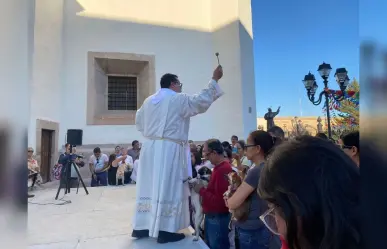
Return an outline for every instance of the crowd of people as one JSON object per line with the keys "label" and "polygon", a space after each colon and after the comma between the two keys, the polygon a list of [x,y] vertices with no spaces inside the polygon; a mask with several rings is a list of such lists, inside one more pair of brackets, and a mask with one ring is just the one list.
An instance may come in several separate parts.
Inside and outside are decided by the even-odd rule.
{"label": "crowd of people", "polygon": [[[91,186],[115,185],[121,179],[125,185],[125,173],[128,167],[133,169],[131,175],[132,181],[136,182],[136,206],[132,236],[139,239],[149,237],[157,238],[158,243],[176,242],[184,239],[185,235],[177,232],[195,222],[193,213],[197,212],[190,203],[189,193],[199,195],[201,199],[201,210],[204,214],[203,238],[210,249],[290,248],[303,249],[315,248],[328,249],[339,249],[343,248],[360,249],[363,243],[359,228],[360,208],[359,195],[360,176],[359,169],[359,132],[355,131],[343,134],[339,141],[333,141],[321,133],[314,136],[301,136],[286,140],[282,128],[275,126],[266,131],[259,130],[251,132],[245,140],[240,140],[236,135],[232,136],[230,142],[211,138],[199,146],[189,140],[190,148],[186,147],[190,117],[206,112],[213,102],[224,94],[218,83],[223,75],[223,70],[220,65],[215,69],[207,88],[192,96],[181,94],[182,84],[176,75],[168,73],[162,76],[160,82],[160,90],[146,99],[136,114],[136,128],[144,137],[144,144],[141,149],[138,141],[134,141],[130,151],[117,147],[115,152],[108,156],[102,153],[100,148],[95,148],[89,160],[89,167],[92,175]],[[207,185],[201,181],[190,181],[196,177],[201,177],[202,168],[211,173]],[[59,160],[63,165],[71,156],[66,144],[66,151]],[[31,160],[29,167],[36,172],[36,168]],[[139,172],[133,181],[134,171]]]}
{"label": "crowd of people", "polygon": [[[116,146],[114,151],[109,154],[102,153],[101,149],[97,147],[93,149],[93,154],[87,159],[90,172],[92,177],[89,186],[93,187],[104,186],[113,186],[129,184],[135,184],[137,180],[138,161],[140,153],[141,145],[138,140],[133,140],[131,148],[125,148],[120,146]],[[80,168],[85,166],[83,155],[78,155],[75,147],[70,148],[70,144],[66,143],[65,146],[65,151],[61,153],[53,169],[52,175],[57,180],[64,181],[65,178],[66,166],[68,162],[72,162],[70,173],[70,182],[71,186],[77,186],[79,178],[73,166]],[[34,151],[32,147],[28,147],[28,160],[29,180],[28,185],[31,191],[37,185],[42,183],[42,178],[40,174],[40,167],[37,160],[33,158]],[[30,199],[35,195],[29,194]]]}
{"label": "crowd of people", "polygon": [[[115,186],[121,184],[123,185],[131,183],[136,183],[137,177],[138,161],[141,148],[140,142],[136,140],[133,140],[131,148],[125,148],[120,146],[116,146],[114,151],[108,155],[102,152],[99,147],[93,148],[93,153],[88,160],[88,164],[91,175],[92,176],[90,185],[91,187],[106,186]],[[58,164],[63,166],[68,162],[70,155],[70,144],[65,144],[66,152],[59,157]],[[71,171],[71,176],[76,178],[75,172]],[[74,162],[78,165],[77,161]]]}
{"label": "crowd of people", "polygon": [[[203,238],[210,248],[238,248],[242,249],[257,248],[333,248],[360,248],[360,243],[358,222],[359,214],[357,213],[359,205],[358,194],[359,172],[359,131],[344,133],[339,140],[334,142],[321,134],[314,136],[302,136],[289,140],[284,137],[284,133],[280,127],[274,126],[268,132],[259,130],[251,132],[246,141],[238,140],[237,136],[231,136],[231,143],[211,139],[200,145],[195,145],[191,140],[191,159],[194,178],[201,167],[208,167],[213,170],[207,189],[197,185],[192,187],[202,196],[202,205],[205,216]],[[229,182],[222,176],[233,171],[241,175],[247,168],[247,173],[242,183],[229,199],[223,195],[228,190]],[[231,219],[230,211],[246,208],[248,202],[247,217],[242,220]],[[191,209],[191,219],[195,211]],[[191,220],[192,228],[195,221]],[[333,247],[323,247],[329,244]]]}
{"label": "crowd of people", "polygon": [[[360,248],[361,243],[358,224],[359,195],[358,195],[360,151],[359,146],[359,131],[345,132],[338,141],[329,140],[325,134],[319,132],[315,137],[303,136],[288,140],[280,127],[275,126],[268,131],[254,130],[244,141],[233,135],[230,142],[211,139],[202,144],[196,144],[190,140],[192,177],[197,177],[200,169],[205,166],[213,171],[207,188],[198,185],[190,186],[201,195],[203,211],[205,215],[202,237],[210,248],[250,249],[254,248],[316,248],[323,245],[327,248]],[[140,143],[134,140],[130,149],[118,147],[109,156],[102,154],[100,148],[95,148],[89,160],[89,165],[92,175],[91,186],[117,185],[119,179],[123,184],[131,182],[135,184],[140,152]],[[223,197],[230,184],[224,176],[233,171],[239,174],[248,171],[242,183],[230,198]],[[40,182],[39,167],[36,160],[32,158],[33,149],[28,147],[28,168],[33,176],[34,182]],[[245,220],[236,220],[231,218],[230,210],[236,210],[248,202],[248,214]],[[69,154],[69,145],[66,145],[66,152],[59,158],[58,163],[65,163],[67,154]],[[194,209],[190,205],[191,226],[194,227]]]}
{"label": "crowd of people", "polygon": [[[157,238],[158,243],[178,242],[186,236],[178,231],[188,227],[193,214],[189,215],[189,193],[199,195],[201,199],[201,210],[204,214],[204,240],[210,249],[248,248],[334,249],[345,248],[360,249],[363,242],[360,234],[359,187],[360,183],[359,162],[359,132],[345,133],[337,143],[320,134],[316,136],[301,136],[286,140],[282,128],[274,126],[267,131],[252,131],[244,142],[235,136],[231,136],[231,144],[214,139],[207,140],[204,144],[197,146],[191,141],[191,157],[189,158],[185,143],[188,138],[190,118],[207,111],[214,102],[225,94],[220,87],[224,69],[218,64],[207,87],[199,93],[194,95],[182,94],[182,84],[177,75],[167,73],[160,78],[160,90],[146,99],[136,114],[136,128],[145,138],[141,154],[136,194],[136,207],[134,218],[132,237],[139,239],[150,237]],[[204,166],[212,169],[208,184],[188,179],[199,175]],[[187,160],[192,163],[187,165]]]}

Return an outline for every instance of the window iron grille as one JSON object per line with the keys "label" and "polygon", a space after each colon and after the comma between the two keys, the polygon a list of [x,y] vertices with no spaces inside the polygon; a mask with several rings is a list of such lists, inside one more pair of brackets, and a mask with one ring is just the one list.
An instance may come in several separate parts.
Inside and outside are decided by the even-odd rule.
{"label": "window iron grille", "polygon": [[108,91],[107,95],[108,99],[108,110],[137,110],[137,77],[115,76],[108,76]]}

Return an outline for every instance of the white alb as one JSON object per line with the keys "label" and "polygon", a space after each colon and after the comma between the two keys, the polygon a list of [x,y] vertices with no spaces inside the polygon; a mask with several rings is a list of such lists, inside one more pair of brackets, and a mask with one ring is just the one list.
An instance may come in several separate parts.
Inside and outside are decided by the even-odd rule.
{"label": "white alb", "polygon": [[191,117],[207,111],[211,104],[223,94],[217,82],[211,79],[207,89],[202,90],[199,94],[190,96],[183,93],[177,93],[169,89],[161,89],[155,94],[147,98],[136,114],[136,126],[145,138],[141,151],[137,173],[136,198],[136,208],[133,227],[137,230],[143,230],[148,229],[150,237],[158,237],[159,231],[176,232],[189,226],[189,206],[188,202],[189,190],[187,178],[193,174],[190,160],[189,147],[187,142],[190,122]]}

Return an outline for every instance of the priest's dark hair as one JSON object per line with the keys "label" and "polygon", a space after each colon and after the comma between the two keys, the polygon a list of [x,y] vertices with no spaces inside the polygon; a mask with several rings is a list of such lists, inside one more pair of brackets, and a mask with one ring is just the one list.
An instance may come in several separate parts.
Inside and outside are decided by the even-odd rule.
{"label": "priest's dark hair", "polygon": [[207,145],[210,150],[215,152],[220,155],[223,155],[224,153],[224,149],[221,142],[217,139],[210,139],[206,141],[206,143]]}
{"label": "priest's dark hair", "polygon": [[172,82],[178,81],[177,80],[178,76],[173,74],[167,73],[168,74],[164,74],[161,78],[160,83],[160,87],[163,88],[169,88],[171,86]]}

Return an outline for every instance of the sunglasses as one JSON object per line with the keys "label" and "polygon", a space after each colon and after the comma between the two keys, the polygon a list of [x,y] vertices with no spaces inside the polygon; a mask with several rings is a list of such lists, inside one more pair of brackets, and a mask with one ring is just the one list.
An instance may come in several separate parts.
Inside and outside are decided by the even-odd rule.
{"label": "sunglasses", "polygon": [[32,152],[33,153],[35,151],[29,150],[28,151],[28,152]]}

